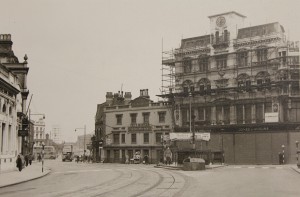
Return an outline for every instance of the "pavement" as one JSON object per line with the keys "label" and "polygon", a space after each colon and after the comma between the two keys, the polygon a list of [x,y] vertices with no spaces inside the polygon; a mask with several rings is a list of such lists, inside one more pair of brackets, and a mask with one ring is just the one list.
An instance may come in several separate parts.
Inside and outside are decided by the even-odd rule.
{"label": "pavement", "polygon": [[[173,170],[182,170],[183,165],[179,165],[172,163],[174,164],[166,165],[161,163],[153,167],[159,168],[163,168]],[[227,164],[212,164],[210,165],[205,165],[205,169],[211,169],[223,167],[227,166]]]}
{"label": "pavement", "polygon": [[0,188],[1,188],[17,184],[25,182],[39,178],[45,176],[51,172],[51,169],[48,168],[44,166],[43,173],[42,170],[42,163],[40,162],[33,162],[32,165],[29,165],[23,169],[22,170],[20,173],[16,167],[15,170],[11,171],[1,172],[0,175]]}

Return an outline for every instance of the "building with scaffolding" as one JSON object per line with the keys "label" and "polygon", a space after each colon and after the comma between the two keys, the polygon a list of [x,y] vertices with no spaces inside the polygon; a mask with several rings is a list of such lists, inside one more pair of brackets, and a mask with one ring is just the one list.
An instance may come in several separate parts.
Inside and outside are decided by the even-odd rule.
{"label": "building with scaffolding", "polygon": [[197,37],[182,39],[180,48],[171,51],[163,52],[162,67],[162,97],[167,99],[173,103],[174,132],[203,132],[210,133],[210,139],[207,143],[193,138],[195,146],[191,146],[190,142],[178,139],[173,144],[173,150],[178,152],[178,158],[185,157],[190,149],[212,161],[218,157],[226,163],[237,164],[279,164],[279,157],[285,163],[296,163],[296,148],[295,141],[300,141],[300,109],[299,74],[299,42],[290,42],[286,36],[283,26],[277,22],[248,27],[244,27],[245,16],[234,11],[207,17],[210,21],[210,34]]}

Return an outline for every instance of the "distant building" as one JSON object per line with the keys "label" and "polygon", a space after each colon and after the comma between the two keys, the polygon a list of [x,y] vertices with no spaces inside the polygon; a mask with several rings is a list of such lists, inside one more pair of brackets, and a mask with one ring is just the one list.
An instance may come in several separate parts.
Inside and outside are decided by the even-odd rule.
{"label": "distant building", "polygon": [[140,91],[140,96],[132,100],[131,99],[131,92],[126,92],[124,97],[122,93],[113,94],[109,91],[106,96],[106,100],[105,104],[101,104],[100,114],[97,113],[97,117],[101,119],[96,121],[96,131],[99,130],[103,132],[101,134],[104,141],[103,144],[103,154],[101,159],[107,162],[111,162],[124,163],[126,154],[129,158],[133,158],[135,153],[139,152],[142,159],[146,155],[148,155],[150,162],[155,163],[163,160],[163,140],[167,138],[172,129],[171,122],[171,107],[168,102],[158,102],[156,103],[151,100],[148,94],[148,89],[144,89]]}
{"label": "distant building", "polygon": [[76,151],[79,155],[83,155],[84,151],[85,149],[87,154],[90,154],[90,150],[88,149],[91,144],[91,137],[94,135],[90,134],[85,134],[87,135],[82,135],[78,136],[74,151]]}
{"label": "distant building", "polygon": [[45,143],[46,138],[45,133],[45,122],[43,118],[41,118],[37,121],[34,121],[34,133],[33,137],[34,137],[35,146],[41,146],[43,141]]}
{"label": "distant building", "polygon": [[[26,112],[26,102],[29,91],[27,89],[27,74],[29,69],[27,66],[27,56],[25,55],[23,63],[20,63],[18,59],[14,54],[12,47],[13,42],[12,42],[10,34],[0,34],[0,129],[0,173],[3,171],[15,169],[16,158],[19,153],[27,154],[31,152],[33,143],[31,134],[28,130],[29,124],[25,114]],[[23,132],[18,133],[20,129]],[[23,138],[19,136],[23,134]]]}
{"label": "distant building", "polygon": [[163,84],[161,97],[166,98],[173,102],[174,115],[174,133],[181,133],[194,131],[198,133],[209,133],[211,139],[207,142],[196,139],[194,151],[191,142],[178,139],[172,148],[178,153],[179,163],[191,153],[200,156],[205,156],[205,159],[214,162],[214,158],[219,158],[218,162],[225,159],[225,163],[234,164],[279,164],[279,154],[285,153],[285,163],[295,163],[296,146],[295,141],[300,141],[300,134],[299,130],[300,122],[300,100],[299,77],[299,43],[288,40],[283,26],[277,22],[248,27],[244,27],[245,16],[236,12],[228,12],[220,14],[209,16],[210,24],[210,34],[195,37],[182,39],[180,48],[167,52],[163,52],[164,56],[162,62],[163,72],[163,82],[170,82]]}
{"label": "distant building", "polygon": [[52,129],[50,133],[50,137],[53,141],[53,142],[57,144],[61,144],[62,142],[62,140],[61,129],[59,125],[54,125],[53,124]]}

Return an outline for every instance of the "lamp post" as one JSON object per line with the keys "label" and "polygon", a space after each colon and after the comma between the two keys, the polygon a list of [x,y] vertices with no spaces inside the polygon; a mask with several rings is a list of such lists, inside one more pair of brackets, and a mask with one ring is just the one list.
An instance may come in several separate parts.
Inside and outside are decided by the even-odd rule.
{"label": "lamp post", "polygon": [[84,154],[83,154],[85,158],[85,151],[86,153],[85,144],[86,130],[86,126],[85,124],[83,128],[75,128],[75,132],[80,129],[83,129],[84,131],[84,141],[83,146],[84,150]]}
{"label": "lamp post", "polygon": [[300,154],[299,145],[299,141],[294,142],[296,143],[297,153],[296,151],[297,155],[297,167],[300,168]]}
{"label": "lamp post", "polygon": [[44,158],[44,149],[45,145],[43,141],[42,144],[42,172],[43,172]]}
{"label": "lamp post", "polygon": [[282,147],[282,164],[286,163],[285,162],[285,157],[284,150],[285,146],[284,145],[280,146]]}

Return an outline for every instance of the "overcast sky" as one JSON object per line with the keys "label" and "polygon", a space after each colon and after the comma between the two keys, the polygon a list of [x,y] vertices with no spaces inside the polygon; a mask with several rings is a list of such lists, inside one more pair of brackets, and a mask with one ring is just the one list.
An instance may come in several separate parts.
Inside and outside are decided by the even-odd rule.
{"label": "overcast sky", "polygon": [[299,40],[300,32],[299,22],[300,16],[300,0],[226,0],[192,0],[188,1],[176,0],[147,1],[143,0],[94,0],[67,0],[29,0],[19,1],[12,0],[8,1],[1,1],[0,22],[0,34],[12,34],[14,52],[22,63],[25,54],[29,55],[28,64],[30,68],[28,78],[28,89],[33,96],[30,108],[33,113],[46,113],[46,132],[50,132],[52,125],[60,125],[64,140],[69,141],[75,141],[78,134],[83,134],[83,130],[74,133],[75,128],[87,126],[87,133],[93,132],[95,127],[94,121],[97,104],[104,102],[106,92],[117,92],[123,87],[123,92],[132,92],[134,98],[139,96],[139,90],[148,88],[152,100],[157,101],[156,95],[160,93],[161,79],[161,65],[162,39],[163,41],[163,50],[170,50],[178,47],[182,38],[194,37],[209,33],[209,20],[207,16],[231,11],[235,11],[246,16],[245,26],[253,26],[278,21],[283,25],[291,40]]}

